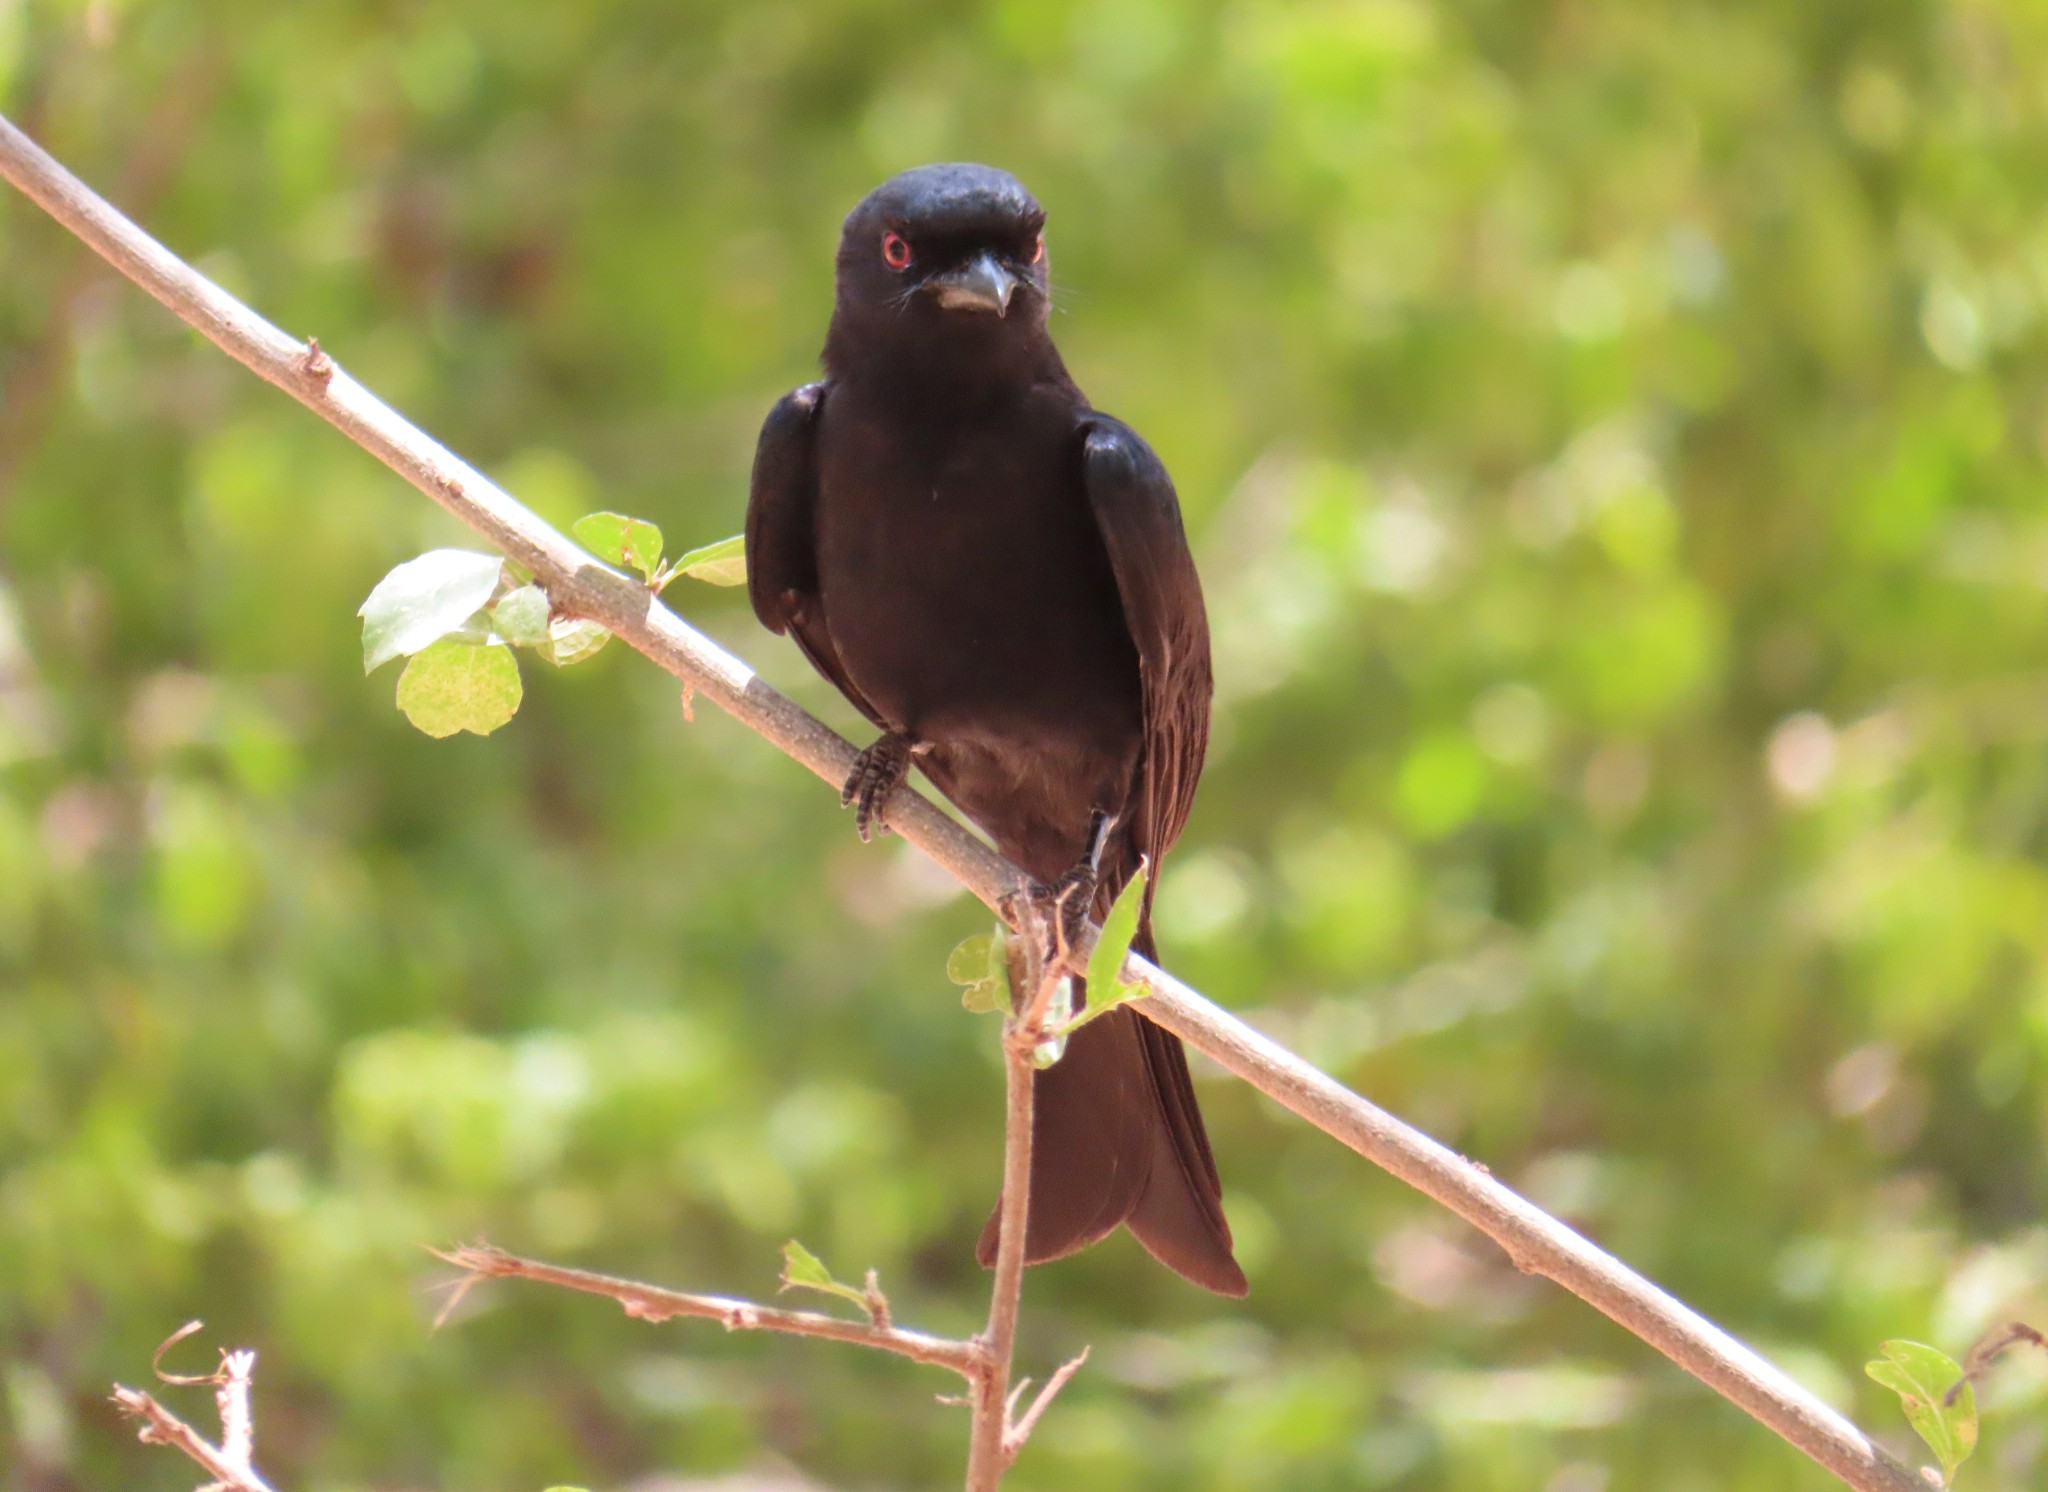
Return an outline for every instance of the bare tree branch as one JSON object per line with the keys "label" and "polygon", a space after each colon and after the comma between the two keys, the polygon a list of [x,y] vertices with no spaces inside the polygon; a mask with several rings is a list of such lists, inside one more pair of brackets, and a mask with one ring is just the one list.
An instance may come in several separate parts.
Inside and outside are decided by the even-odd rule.
{"label": "bare tree branch", "polygon": [[[221,1443],[217,1448],[148,1394],[117,1384],[111,1398],[122,1411],[142,1421],[139,1437],[144,1443],[169,1445],[179,1450],[205,1469],[214,1480],[203,1492],[229,1489],[233,1492],[272,1492],[268,1485],[253,1469],[253,1421],[250,1400],[255,1353],[247,1349],[223,1352],[219,1369],[212,1375],[197,1376],[157,1373],[166,1382],[181,1385],[209,1384],[215,1387],[217,1406],[223,1425]],[[160,1345],[153,1362],[158,1362],[169,1347],[198,1329],[201,1323],[194,1320]]]}
{"label": "bare tree branch", "polygon": [[1021,1417],[1014,1417],[1015,1406],[1030,1383],[1029,1378],[1020,1380],[1011,1395],[1007,1411],[1014,1419],[1005,1432],[1005,1450],[1008,1460],[1013,1461],[1034,1429],[1040,1417],[1065,1385],[1088,1359],[1089,1349],[1084,1347],[1080,1353],[1059,1367],[1032,1401]]}
{"label": "bare tree branch", "polygon": [[629,1316],[657,1322],[681,1316],[715,1320],[730,1330],[761,1330],[847,1342],[949,1368],[966,1379],[972,1419],[966,1485],[968,1492],[995,1492],[1051,1400],[1086,1360],[1086,1350],[1059,1368],[1020,1418],[1015,1411],[1029,1380],[1009,1388],[1024,1268],[1033,1126],[1034,1054],[1045,1033],[1051,997],[1065,971],[1057,961],[1049,965],[1036,951],[1041,919],[1027,910],[1028,936],[1014,942],[1013,978],[1028,995],[1003,1029],[1006,1085],[1005,1162],[999,1245],[987,1325],[969,1342],[935,1337],[894,1326],[874,1270],[868,1272],[862,1298],[869,1320],[862,1322],[723,1297],[684,1293],[611,1276],[525,1259],[484,1243],[434,1253],[464,1271],[443,1318],[474,1282],[487,1278],[520,1278],[604,1296],[619,1302]]}
{"label": "bare tree branch", "polygon": [[[973,1417],[966,1486],[969,1492],[992,1492],[1020,1450],[1053,1387],[1035,1403],[1026,1421],[1013,1422],[1014,1399],[1009,1387],[1024,1268],[1033,1141],[1035,1052],[1044,1035],[1051,998],[1065,972],[1059,959],[1045,959],[1053,920],[1044,917],[1027,901],[1018,907],[1022,935],[1010,942],[1012,990],[1021,992],[1016,1011],[1005,1020],[1003,1034],[1006,1108],[1004,1162],[997,1252],[988,1321],[976,1343],[983,1356],[983,1370],[972,1385]],[[1069,1377],[1080,1359],[1060,1371]]]}
{"label": "bare tree branch", "polygon": [[2012,1321],[1991,1330],[1970,1348],[1963,1364],[1962,1376],[1943,1394],[1943,1405],[1952,1406],[1965,1386],[1982,1381],[1996,1362],[2011,1348],[2024,1344],[2048,1350],[2048,1334],[2024,1322]]}
{"label": "bare tree branch", "polygon": [[[4,119],[0,119],[0,173],[128,277],[236,359],[310,408],[537,576],[558,606],[595,620],[837,788],[853,766],[854,748],[662,605],[645,587],[595,561],[488,479],[398,415],[321,352],[283,333],[214,285],[129,222]],[[1135,1008],[1315,1125],[1487,1232],[1524,1271],[1546,1275],[1600,1310],[1860,1492],[1924,1492],[1924,1484],[1853,1425],[1754,1352],[1461,1157],[1395,1118],[1239,1021],[1172,976],[1135,959],[1136,972],[1155,992]],[[891,797],[885,821],[995,909],[1010,906],[1027,887],[1023,874],[913,791]]]}
{"label": "bare tree branch", "polygon": [[734,1298],[685,1293],[606,1275],[522,1258],[487,1244],[466,1245],[437,1255],[467,1272],[469,1278],[517,1278],[602,1296],[618,1302],[629,1316],[655,1323],[683,1316],[716,1321],[730,1331],[766,1331],[838,1341],[873,1348],[954,1371],[973,1383],[983,1370],[976,1344],[908,1330],[875,1320],[855,1321],[814,1312],[772,1307]]}

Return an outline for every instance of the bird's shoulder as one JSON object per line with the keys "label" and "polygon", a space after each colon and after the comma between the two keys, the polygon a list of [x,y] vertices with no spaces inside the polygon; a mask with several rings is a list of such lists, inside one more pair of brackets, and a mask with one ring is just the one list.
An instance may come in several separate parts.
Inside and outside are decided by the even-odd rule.
{"label": "bird's shoulder", "polygon": [[796,616],[803,596],[816,588],[813,523],[815,498],[815,442],[817,418],[825,397],[825,384],[811,383],[791,391],[776,402],[762,424],[752,471],[746,519],[745,542],[749,594],[759,620],[772,631],[783,632]]}
{"label": "bird's shoulder", "polygon": [[773,405],[764,421],[763,434],[764,439],[772,432],[778,434],[794,434],[808,428],[815,420],[825,401],[828,388],[828,380],[817,380],[788,391]]}
{"label": "bird's shoulder", "polygon": [[1092,499],[1098,503],[1137,508],[1153,518],[1170,518],[1178,525],[1180,512],[1177,494],[1165,465],[1151,445],[1128,423],[1100,411],[1088,409],[1080,417],[1083,474]]}

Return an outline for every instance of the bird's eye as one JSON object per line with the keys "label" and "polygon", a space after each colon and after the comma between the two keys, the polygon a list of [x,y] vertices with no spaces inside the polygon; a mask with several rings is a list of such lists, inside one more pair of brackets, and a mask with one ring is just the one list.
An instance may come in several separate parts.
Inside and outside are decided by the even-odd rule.
{"label": "bird's eye", "polygon": [[913,252],[909,242],[900,234],[891,231],[885,233],[882,240],[882,254],[885,262],[890,268],[900,271],[908,268],[912,262]]}
{"label": "bird's eye", "polygon": [[1037,264],[1043,260],[1045,253],[1045,243],[1043,233],[1036,237],[1030,251],[1028,262],[1032,264]]}

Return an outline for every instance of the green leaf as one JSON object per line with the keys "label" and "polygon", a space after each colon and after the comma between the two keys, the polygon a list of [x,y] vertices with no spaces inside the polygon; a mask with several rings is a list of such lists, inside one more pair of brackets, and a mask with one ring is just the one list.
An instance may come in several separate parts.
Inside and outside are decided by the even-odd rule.
{"label": "green leaf", "polygon": [[1978,1422],[1973,1385],[1963,1384],[1953,1405],[1944,1404],[1945,1393],[1963,1377],[1961,1366],[1937,1348],[1909,1340],[1891,1340],[1879,1344],[1883,1358],[1866,1363],[1866,1376],[1899,1395],[1907,1419],[1943,1466],[1943,1485],[1951,1484],[1956,1470],[1973,1453],[1977,1442]]}
{"label": "green leaf", "polygon": [[1091,953],[1087,970],[1086,1007],[1074,1024],[1082,1024],[1119,1005],[1150,993],[1150,986],[1143,981],[1125,982],[1121,973],[1138,928],[1149,867],[1142,863],[1137,873],[1122,889],[1104,920],[1102,933]]}
{"label": "green leaf", "polygon": [[745,543],[743,534],[690,550],[669,564],[663,583],[677,575],[687,575],[696,580],[719,586],[739,586],[746,582]]}
{"label": "green leaf", "polygon": [[793,1238],[782,1247],[783,1263],[780,1289],[805,1288],[839,1296],[867,1309],[867,1298],[863,1291],[835,1279],[820,1259]]}
{"label": "green leaf", "polygon": [[417,728],[432,737],[443,738],[464,730],[485,736],[510,720],[521,702],[522,685],[516,660],[508,648],[442,640],[416,653],[398,680],[397,705]]}
{"label": "green leaf", "polygon": [[660,565],[663,542],[662,530],[647,521],[611,512],[587,514],[572,525],[572,533],[581,544],[608,563],[637,570],[651,584]]}
{"label": "green leaf", "polygon": [[1009,1001],[1006,931],[999,926],[994,933],[973,935],[959,943],[947,957],[946,972],[949,980],[964,987],[962,1005],[971,1013],[997,1013],[1006,1009]]}
{"label": "green leaf", "polygon": [[493,627],[507,641],[518,646],[539,647],[548,641],[551,604],[545,591],[537,585],[525,584],[507,594],[491,609]]}
{"label": "green leaf", "polygon": [[994,939],[992,934],[977,934],[964,939],[952,949],[947,958],[946,971],[948,979],[956,984],[970,987],[980,982],[986,973],[990,949]]}
{"label": "green leaf", "polygon": [[546,639],[538,647],[539,654],[557,667],[567,667],[593,656],[604,647],[611,635],[601,624],[584,618],[558,617],[549,623]]}
{"label": "green leaf", "polygon": [[469,618],[487,604],[500,580],[504,563],[496,556],[455,549],[441,549],[428,552],[393,568],[376,586],[357,613],[363,618],[363,655],[366,674],[394,657],[414,654],[462,627]]}

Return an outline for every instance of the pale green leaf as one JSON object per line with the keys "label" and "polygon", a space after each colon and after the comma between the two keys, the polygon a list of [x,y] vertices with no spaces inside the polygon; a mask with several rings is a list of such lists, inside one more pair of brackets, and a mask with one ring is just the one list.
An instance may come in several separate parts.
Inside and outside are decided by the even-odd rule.
{"label": "pale green leaf", "polygon": [[538,647],[539,654],[557,667],[567,667],[593,656],[604,647],[612,634],[598,622],[576,617],[557,617],[550,622],[545,640]]}
{"label": "pale green leaf", "polygon": [[794,1238],[782,1246],[783,1263],[780,1289],[804,1288],[840,1296],[866,1308],[868,1299],[862,1290],[845,1284],[833,1277],[822,1261]]}
{"label": "pale green leaf", "polygon": [[357,613],[363,618],[363,652],[365,673],[396,657],[411,655],[461,628],[490,598],[500,581],[504,563],[496,556],[455,549],[441,549],[428,552],[393,568],[376,586]]}
{"label": "pale green leaf", "polygon": [[1978,1435],[1978,1419],[1973,1385],[1963,1384],[1953,1405],[1944,1403],[1944,1395],[1964,1376],[1960,1365],[1937,1348],[1907,1340],[1891,1340],[1879,1344],[1883,1358],[1866,1363],[1866,1375],[1899,1395],[1907,1419],[1942,1465],[1945,1485],[1951,1484],[1956,1470],[1974,1451]]}
{"label": "pale green leaf", "polygon": [[948,979],[963,987],[962,1004],[970,1013],[997,1013],[1008,1007],[1008,977],[1006,933],[999,927],[995,933],[974,935],[962,941],[949,953],[946,969]]}
{"label": "pale green leaf", "polygon": [[437,739],[463,731],[485,736],[510,720],[521,702],[522,685],[516,660],[508,648],[442,640],[416,653],[401,675],[397,687],[397,705],[418,729]]}
{"label": "pale green leaf", "polygon": [[990,948],[994,940],[992,934],[977,934],[964,939],[950,951],[946,965],[946,973],[949,980],[957,985],[972,986],[983,978],[987,970]]}
{"label": "pale green leaf", "polygon": [[1143,865],[1122,889],[1103,921],[1102,930],[1089,959],[1086,976],[1090,984],[1113,988],[1122,982],[1122,970],[1137,931],[1147,879],[1147,869]]}
{"label": "pale green leaf", "polygon": [[1084,1023],[1125,1002],[1149,994],[1149,986],[1142,981],[1125,981],[1121,974],[1137,931],[1143,904],[1149,867],[1141,864],[1137,873],[1122,889],[1104,920],[1102,931],[1088,961],[1086,1005],[1076,1024]]}
{"label": "pale green leaf", "polygon": [[710,584],[729,587],[743,585],[746,580],[745,545],[744,535],[739,535],[688,551],[670,564],[667,573],[668,579],[679,574]]}
{"label": "pale green leaf", "polygon": [[549,634],[550,601],[545,591],[537,585],[525,584],[507,594],[491,610],[492,623],[496,631],[507,641],[517,646],[538,647],[547,642]]}
{"label": "pale green leaf", "polygon": [[610,512],[587,514],[572,525],[572,533],[581,544],[608,563],[637,570],[651,584],[659,567],[663,545],[662,532],[656,525],[641,519]]}

